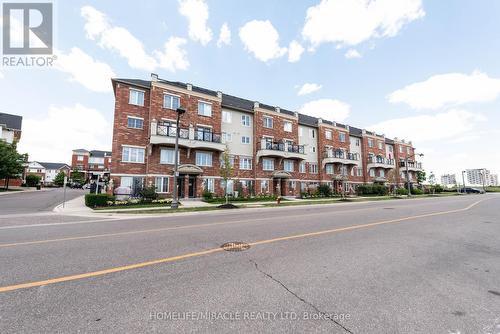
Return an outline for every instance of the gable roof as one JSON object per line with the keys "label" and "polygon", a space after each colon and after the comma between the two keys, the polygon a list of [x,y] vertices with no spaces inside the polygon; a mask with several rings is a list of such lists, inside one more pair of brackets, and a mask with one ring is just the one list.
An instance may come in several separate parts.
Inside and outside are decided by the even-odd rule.
{"label": "gable roof", "polygon": [[43,162],[37,162],[41,165],[46,169],[57,170],[58,170],[64,167],[71,168],[65,163],[61,163]]}
{"label": "gable roof", "polygon": [[0,124],[6,126],[6,128],[14,130],[21,130],[22,124],[22,116],[4,113],[0,113]]}
{"label": "gable roof", "polygon": [[315,117],[299,113],[298,116],[298,123],[304,125],[310,126],[317,127],[318,121],[319,120]]}
{"label": "gable roof", "polygon": [[240,110],[251,112],[253,112],[254,104],[254,102],[249,100],[230,95],[226,94],[222,94],[222,106],[225,107]]}

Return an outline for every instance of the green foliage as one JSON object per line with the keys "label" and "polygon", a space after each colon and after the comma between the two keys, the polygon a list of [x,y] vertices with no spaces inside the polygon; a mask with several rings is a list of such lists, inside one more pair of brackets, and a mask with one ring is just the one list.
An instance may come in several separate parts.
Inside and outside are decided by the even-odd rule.
{"label": "green foliage", "polygon": [[419,184],[423,183],[426,179],[426,172],[424,171],[417,171],[416,173],[417,183]]}
{"label": "green foliage", "polygon": [[232,176],[233,172],[233,168],[229,149],[227,145],[224,151],[222,152],[221,157],[220,175],[223,181],[224,187],[224,196],[226,199],[226,203],[228,203],[227,188],[228,181]]}
{"label": "green foliage", "polygon": [[81,172],[77,170],[73,170],[72,172],[71,170],[71,178],[72,182],[73,182],[77,183],[82,184],[85,182],[84,178],[84,174]]}
{"label": "green foliage", "polygon": [[485,188],[486,192],[500,192],[500,187],[498,186],[489,186],[491,187],[487,187]]}
{"label": "green foliage", "polygon": [[365,184],[367,185],[362,185],[358,186],[357,190],[357,194],[361,196],[364,195],[376,195],[383,196],[388,194],[388,189],[386,186],[379,184]]}
{"label": "green foliage", "polygon": [[213,193],[206,189],[205,189],[202,194],[202,198],[206,201],[209,201],[213,199]]}
{"label": "green foliage", "polygon": [[63,186],[64,184],[64,177],[67,175],[62,171],[60,171],[56,176],[54,180],[54,183],[59,186]]}
{"label": "green foliage", "polygon": [[398,188],[396,191],[397,194],[400,195],[408,195],[408,189],[404,188]]}
{"label": "green foliage", "polygon": [[326,184],[320,184],[317,190],[320,197],[329,197],[333,194],[332,193],[330,186]]}
{"label": "green foliage", "polygon": [[40,183],[41,179],[41,177],[37,175],[33,174],[28,174],[26,177],[26,185],[30,187],[34,187],[38,185]]}
{"label": "green foliage", "polygon": [[412,188],[411,191],[412,195],[422,195],[424,193],[421,189],[417,188]]}
{"label": "green foliage", "polygon": [[[17,178],[22,172],[24,168],[23,164],[27,161],[27,154],[19,154],[15,143],[10,144],[0,139],[0,179],[4,179],[8,180],[13,178]],[[6,188],[8,188],[8,182],[6,184]]]}
{"label": "green foliage", "polygon": [[86,194],[85,197],[85,205],[89,207],[103,207],[108,205],[108,201],[114,201],[114,196],[112,196],[104,193],[102,194]]}
{"label": "green foliage", "polygon": [[139,194],[143,199],[144,200],[148,201],[153,200],[158,198],[158,194],[156,191],[156,190],[155,186],[148,186],[150,187],[145,187],[140,190],[139,193]]}
{"label": "green foliage", "polygon": [[[277,197],[273,195],[269,196],[263,195],[258,195],[260,196],[252,197],[242,197],[232,198],[231,201],[234,202],[248,202],[267,201],[275,201]],[[214,197],[210,199],[204,199],[205,202],[210,203],[220,204],[225,203],[225,198],[218,198]]]}

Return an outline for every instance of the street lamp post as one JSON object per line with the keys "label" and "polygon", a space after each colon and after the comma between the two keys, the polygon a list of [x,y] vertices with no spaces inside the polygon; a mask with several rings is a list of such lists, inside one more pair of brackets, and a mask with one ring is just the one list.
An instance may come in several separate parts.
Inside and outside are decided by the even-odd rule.
{"label": "street lamp post", "polygon": [[178,194],[178,166],[179,160],[178,162],[179,150],[178,145],[180,130],[180,116],[186,112],[186,110],[182,108],[177,108],[176,113],[177,113],[176,124],[176,128],[174,158],[174,174],[173,195],[173,199],[171,204],[171,208],[173,209],[177,209],[179,205]]}
{"label": "street lamp post", "polygon": [[483,167],[482,173],[481,171],[482,179],[483,187],[483,191],[486,192],[485,187],[485,183],[486,171]]}
{"label": "street lamp post", "polygon": [[[409,175],[408,162],[409,158],[415,158],[415,154],[414,154],[410,156],[407,155],[405,159],[406,178],[407,182],[408,193],[408,197],[411,197],[411,189]],[[421,153],[417,155],[421,157],[425,155],[422,153]]]}
{"label": "street lamp post", "polygon": [[461,192],[465,193],[465,180],[464,173],[466,173],[466,171],[462,171],[463,186],[463,191]]}

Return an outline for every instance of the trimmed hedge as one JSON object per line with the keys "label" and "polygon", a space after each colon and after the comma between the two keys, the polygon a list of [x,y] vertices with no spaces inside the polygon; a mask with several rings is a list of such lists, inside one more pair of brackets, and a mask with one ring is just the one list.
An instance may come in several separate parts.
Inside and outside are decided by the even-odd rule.
{"label": "trimmed hedge", "polygon": [[408,189],[404,188],[398,188],[396,191],[397,194],[400,195],[408,195]]}
{"label": "trimmed hedge", "polygon": [[357,189],[357,194],[360,195],[378,195],[383,196],[388,194],[388,189],[386,186],[377,184],[368,184],[366,185],[359,185]]}
{"label": "trimmed hedge", "polygon": [[89,207],[104,207],[108,205],[107,202],[109,201],[113,201],[115,197],[107,194],[86,194],[85,197],[85,205]]}

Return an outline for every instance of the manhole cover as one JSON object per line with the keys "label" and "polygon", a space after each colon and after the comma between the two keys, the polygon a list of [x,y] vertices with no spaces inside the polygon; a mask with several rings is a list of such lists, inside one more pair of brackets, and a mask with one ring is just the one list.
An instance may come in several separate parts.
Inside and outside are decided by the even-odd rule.
{"label": "manhole cover", "polygon": [[250,245],[247,243],[238,241],[234,241],[232,242],[228,242],[221,245],[221,248],[225,250],[226,251],[230,251],[237,252],[246,250],[250,248]]}

